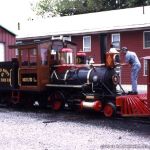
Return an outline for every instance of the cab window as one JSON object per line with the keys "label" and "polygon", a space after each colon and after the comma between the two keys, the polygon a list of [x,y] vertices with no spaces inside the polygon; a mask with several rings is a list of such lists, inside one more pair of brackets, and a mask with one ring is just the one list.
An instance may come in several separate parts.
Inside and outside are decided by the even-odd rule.
{"label": "cab window", "polygon": [[21,65],[24,66],[28,66],[28,62],[29,64],[28,59],[28,53],[27,49],[23,49],[25,50],[21,50]]}
{"label": "cab window", "polygon": [[48,58],[47,49],[45,48],[41,48],[40,52],[41,60],[41,65],[47,65],[48,63]]}
{"label": "cab window", "polygon": [[36,49],[30,49],[29,51],[30,55],[29,53],[29,58],[30,66],[35,66],[36,64],[37,53]]}
{"label": "cab window", "polygon": [[37,50],[34,48],[30,48],[32,49],[22,49],[21,52],[21,65],[24,66],[36,66],[37,64]]}

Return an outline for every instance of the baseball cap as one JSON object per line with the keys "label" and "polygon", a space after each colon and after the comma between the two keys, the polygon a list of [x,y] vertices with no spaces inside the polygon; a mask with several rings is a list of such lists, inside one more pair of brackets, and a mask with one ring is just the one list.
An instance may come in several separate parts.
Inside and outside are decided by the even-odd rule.
{"label": "baseball cap", "polygon": [[127,51],[129,49],[126,47],[122,47],[121,50],[123,51]]}

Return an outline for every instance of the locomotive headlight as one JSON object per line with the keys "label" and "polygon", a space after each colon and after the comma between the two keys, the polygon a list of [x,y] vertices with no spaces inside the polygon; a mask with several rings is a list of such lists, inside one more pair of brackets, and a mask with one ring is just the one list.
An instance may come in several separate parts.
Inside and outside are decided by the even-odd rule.
{"label": "locomotive headlight", "polygon": [[119,76],[116,74],[112,76],[112,78],[113,84],[117,85],[119,82]]}
{"label": "locomotive headlight", "polygon": [[93,77],[93,82],[97,82],[98,81],[98,77],[99,76],[95,75]]}

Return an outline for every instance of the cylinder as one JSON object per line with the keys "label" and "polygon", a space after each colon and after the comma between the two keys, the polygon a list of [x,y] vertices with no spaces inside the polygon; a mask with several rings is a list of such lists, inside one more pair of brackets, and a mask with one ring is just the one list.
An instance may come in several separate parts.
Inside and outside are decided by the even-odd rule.
{"label": "cylinder", "polygon": [[100,111],[102,106],[101,107],[101,102],[97,100],[97,101],[92,102],[82,101],[80,105],[81,109],[89,109],[93,110],[97,112]]}

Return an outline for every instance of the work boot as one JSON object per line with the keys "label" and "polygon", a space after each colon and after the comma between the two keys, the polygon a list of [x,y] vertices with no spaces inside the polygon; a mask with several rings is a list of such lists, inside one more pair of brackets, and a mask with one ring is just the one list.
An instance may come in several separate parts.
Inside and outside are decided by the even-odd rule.
{"label": "work boot", "polygon": [[137,95],[139,93],[137,92],[130,91],[129,90],[128,95]]}

